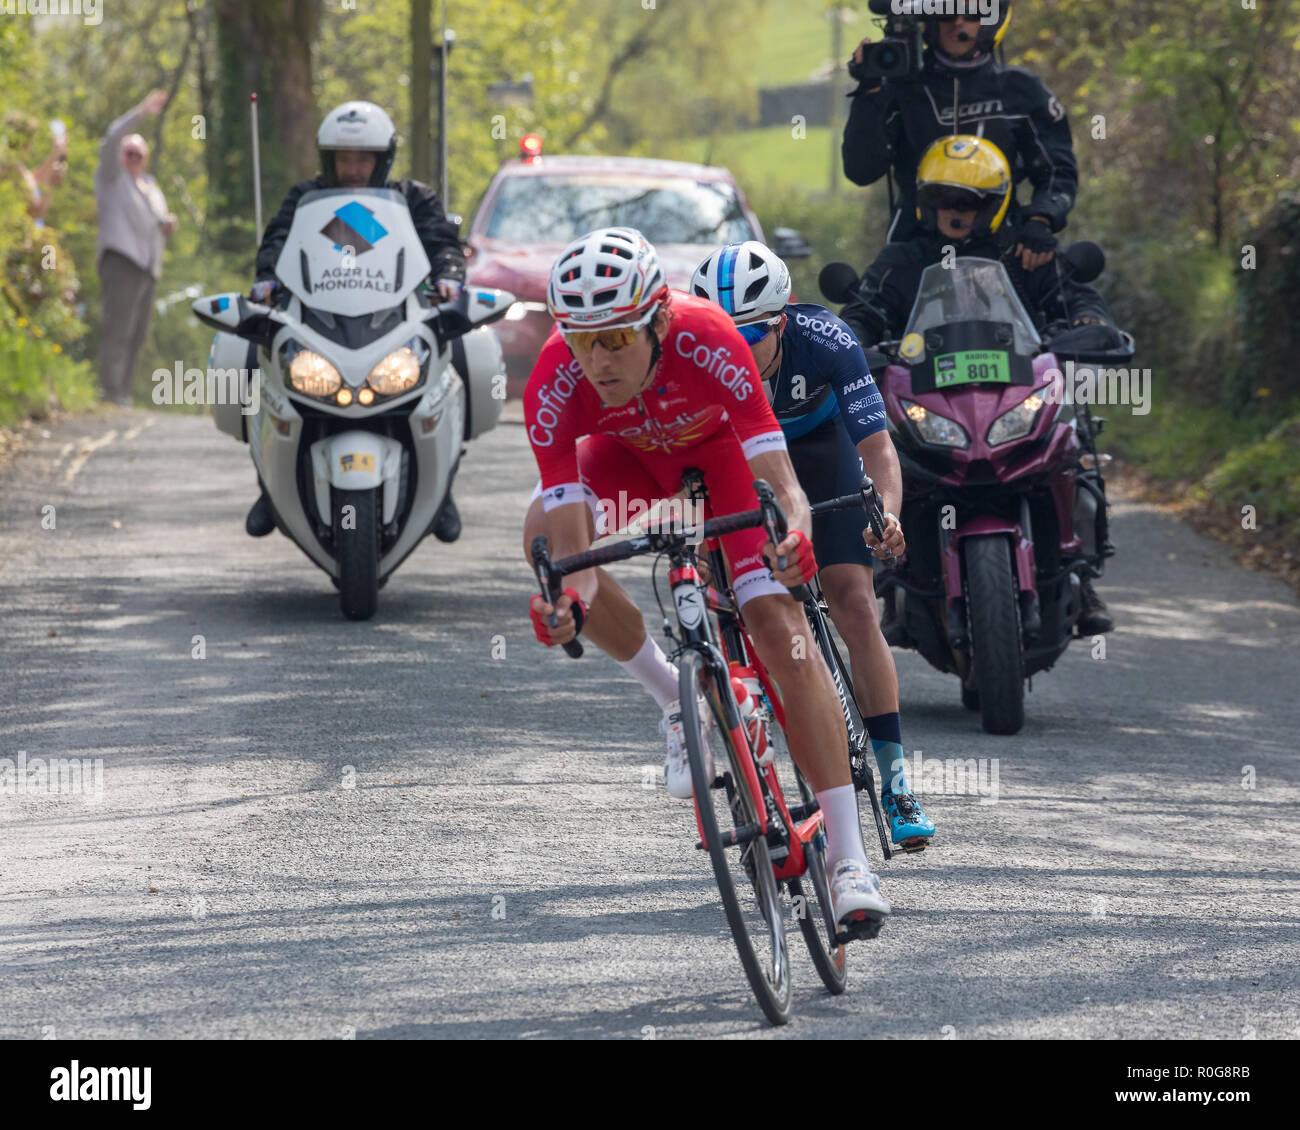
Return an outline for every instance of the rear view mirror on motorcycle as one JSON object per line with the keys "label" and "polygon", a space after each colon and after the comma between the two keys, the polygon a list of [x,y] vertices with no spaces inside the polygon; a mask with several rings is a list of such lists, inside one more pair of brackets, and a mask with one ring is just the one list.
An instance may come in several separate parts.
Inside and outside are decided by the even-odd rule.
{"label": "rear view mirror on motorcycle", "polygon": [[818,285],[824,296],[830,301],[838,305],[844,305],[852,299],[860,281],[858,274],[849,264],[842,262],[833,262],[826,265],[818,275]]}
{"label": "rear view mirror on motorcycle", "polygon": [[1080,283],[1090,283],[1099,277],[1105,268],[1106,260],[1105,253],[1099,245],[1091,241],[1080,241],[1073,244],[1060,255],[1073,281]]}
{"label": "rear view mirror on motorcycle", "polygon": [[234,334],[246,340],[269,346],[277,330],[277,319],[273,307],[253,302],[238,292],[229,292],[201,298],[192,303],[192,310],[199,320],[218,330]]}
{"label": "rear view mirror on motorcycle", "polygon": [[509,292],[467,286],[455,300],[431,307],[425,317],[442,344],[468,333],[475,328],[493,323],[504,317],[516,300]]}

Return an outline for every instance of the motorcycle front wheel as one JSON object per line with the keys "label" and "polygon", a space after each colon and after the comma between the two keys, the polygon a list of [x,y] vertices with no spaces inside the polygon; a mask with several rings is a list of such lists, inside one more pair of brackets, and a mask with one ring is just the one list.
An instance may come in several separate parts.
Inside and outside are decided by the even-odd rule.
{"label": "motorcycle front wheel", "polygon": [[377,609],[379,560],[379,536],[378,489],[351,491],[335,489],[334,494],[333,532],[339,572],[338,583],[342,613],[348,620],[365,620],[371,618]]}
{"label": "motorcycle front wheel", "polygon": [[1017,733],[1024,723],[1024,680],[1019,609],[1009,540],[1000,534],[967,538],[963,545],[974,670],[974,679],[983,729],[990,734],[1008,735]]}

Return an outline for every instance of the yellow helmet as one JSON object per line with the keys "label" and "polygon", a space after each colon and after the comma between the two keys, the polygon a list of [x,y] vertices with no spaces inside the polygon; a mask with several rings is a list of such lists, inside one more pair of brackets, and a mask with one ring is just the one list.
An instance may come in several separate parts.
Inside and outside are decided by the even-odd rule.
{"label": "yellow helmet", "polygon": [[998,230],[1008,211],[1012,192],[1011,169],[1005,156],[997,146],[987,139],[969,135],[955,135],[937,140],[925,151],[917,170],[917,217],[928,231],[938,231],[938,209],[961,206],[977,211],[972,236],[987,236]]}

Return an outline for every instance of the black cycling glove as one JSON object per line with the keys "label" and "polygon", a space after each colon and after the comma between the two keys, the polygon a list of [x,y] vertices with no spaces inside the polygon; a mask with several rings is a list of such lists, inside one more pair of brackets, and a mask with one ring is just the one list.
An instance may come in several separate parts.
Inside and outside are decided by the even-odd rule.
{"label": "black cycling glove", "polygon": [[1036,219],[1026,219],[1016,231],[1016,242],[1032,253],[1041,253],[1055,252],[1058,242],[1049,225]]}

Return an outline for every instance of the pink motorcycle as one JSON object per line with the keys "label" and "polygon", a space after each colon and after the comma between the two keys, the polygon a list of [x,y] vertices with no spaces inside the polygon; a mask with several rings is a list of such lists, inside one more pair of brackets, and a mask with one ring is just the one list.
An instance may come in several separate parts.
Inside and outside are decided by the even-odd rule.
{"label": "pink motorcycle", "polygon": [[[1001,263],[973,257],[927,268],[903,338],[866,349],[883,398],[904,478],[903,524],[908,548],[895,567],[876,569],[876,592],[886,601],[885,634],[891,644],[916,649],[934,668],[959,676],[963,705],[979,712],[987,733],[1014,734],[1023,727],[1025,680],[1052,667],[1072,639],[1081,610],[1080,577],[1100,577],[1110,553],[1097,436],[1105,422],[1065,395],[1064,360],[1046,348]],[[1096,245],[1084,244],[1065,252],[1063,267],[1084,283],[1099,274],[1104,258]],[[833,263],[822,272],[822,290],[832,301],[845,302],[858,280],[851,267]],[[1133,339],[1125,333],[1123,348],[1104,354],[1068,354],[1076,363],[1119,365],[1133,357]]]}

